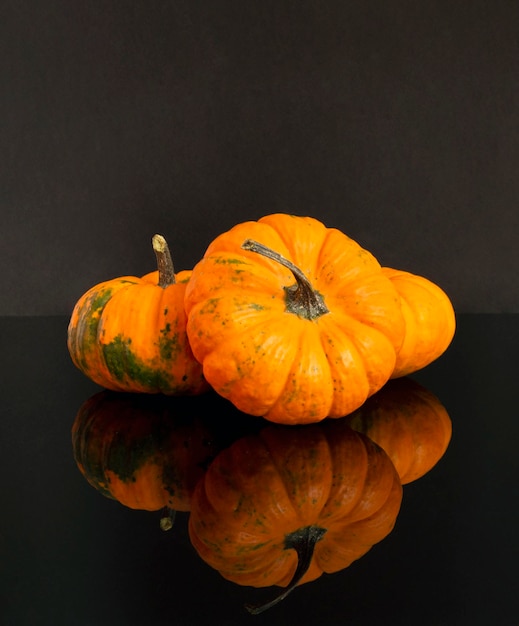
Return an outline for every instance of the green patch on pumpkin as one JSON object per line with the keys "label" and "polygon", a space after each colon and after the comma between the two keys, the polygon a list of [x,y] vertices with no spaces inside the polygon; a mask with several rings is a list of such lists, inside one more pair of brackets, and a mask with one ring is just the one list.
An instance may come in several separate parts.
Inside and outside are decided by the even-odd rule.
{"label": "green patch on pumpkin", "polygon": [[[93,288],[83,303],[80,310],[78,322],[76,327],[70,330],[70,344],[75,347],[75,356],[79,368],[86,373],[90,370],[89,362],[90,356],[98,347],[100,330],[99,326],[102,313],[106,305],[116,292],[113,283],[97,289]],[[118,284],[134,284],[132,281],[124,280]]]}
{"label": "green patch on pumpkin", "polygon": [[131,339],[125,338],[121,335],[117,335],[110,344],[105,344],[102,348],[105,361],[108,368],[112,376],[124,386],[131,387],[131,382],[137,383],[143,387],[151,393],[155,392],[170,393],[174,391],[174,385],[170,375],[163,369],[155,367],[146,363],[132,352],[131,347]]}
{"label": "green patch on pumpkin", "polygon": [[96,347],[98,334],[98,330],[101,313],[106,304],[112,296],[113,291],[110,287],[92,292],[84,302],[81,307],[79,314],[77,325],[69,329],[69,342],[74,348],[74,353],[79,368],[84,372],[88,372],[90,355]]}
{"label": "green patch on pumpkin", "polygon": [[169,361],[175,361],[181,350],[178,333],[172,331],[170,323],[167,323],[165,327],[160,330],[160,335],[158,343],[159,353],[162,360]]}
{"label": "green patch on pumpkin", "polygon": [[250,262],[243,260],[244,259],[232,258],[214,257],[213,261],[217,264],[228,265],[250,265]]}

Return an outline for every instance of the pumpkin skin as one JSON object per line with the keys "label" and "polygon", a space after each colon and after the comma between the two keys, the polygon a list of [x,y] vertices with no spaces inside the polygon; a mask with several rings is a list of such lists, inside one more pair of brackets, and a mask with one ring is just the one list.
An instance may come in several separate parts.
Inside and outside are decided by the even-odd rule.
{"label": "pumpkin skin", "polygon": [[[195,358],[203,364],[204,375],[214,389],[245,413],[283,424],[317,423],[326,417],[340,417],[354,410],[385,384],[393,372],[405,329],[398,293],[373,256],[337,229],[328,228],[314,218],[274,213],[255,221],[241,223],[216,238],[209,246],[204,256],[194,268],[185,293],[188,338]],[[308,283],[306,289],[293,270],[253,249],[244,249],[244,246],[259,244],[277,253],[296,266]]]}
{"label": "pumpkin skin", "polygon": [[84,402],[78,411],[72,427],[72,446],[76,464],[88,483],[105,496],[111,498],[132,509],[155,511],[166,508],[176,511],[189,511],[192,491],[220,447],[208,419],[210,395],[187,398],[174,398],[158,395],[129,394],[105,390],[95,394]]}
{"label": "pumpkin skin", "polygon": [[[253,612],[259,612],[277,602],[296,586],[317,579],[323,572],[332,573],[347,567],[390,533],[394,525],[401,504],[402,488],[396,470],[386,453],[367,437],[352,430],[345,420],[327,420],[323,423],[298,427],[269,425],[258,434],[241,438],[217,455],[194,491],[189,522],[190,539],[199,556],[225,578],[238,584],[259,587],[275,585],[286,587],[285,592],[266,605],[248,608]],[[307,557],[305,567],[301,567],[304,551]]]}
{"label": "pumpkin skin", "polygon": [[402,310],[405,320],[405,334],[403,342],[398,351],[394,372],[391,377],[396,378],[410,374],[430,364],[445,352],[454,337],[456,325],[455,314],[451,301],[445,292],[437,285],[424,277],[400,270],[389,268],[383,268],[383,272],[392,282],[401,297]]}
{"label": "pumpkin skin", "polygon": [[73,310],[68,329],[67,345],[73,362],[89,379],[101,386],[114,391],[152,393],[162,393],[168,395],[195,395],[205,392],[209,387],[203,376],[201,367],[192,354],[186,332],[186,318],[184,308],[184,296],[187,282],[190,276],[189,269],[174,274],[166,242],[162,251],[156,248],[157,241],[154,237],[153,243],[159,266],[169,259],[167,278],[164,271],[157,270],[141,277],[125,276],[102,282],[92,287],[79,299]]}
{"label": "pumpkin skin", "polygon": [[452,436],[452,422],[446,409],[435,395],[417,382],[409,378],[400,378],[388,382],[382,389],[367,400],[365,404],[347,418],[349,424],[353,429],[366,435],[384,449],[392,461],[400,477],[401,483],[405,485],[422,477],[434,467],[446,452]]}

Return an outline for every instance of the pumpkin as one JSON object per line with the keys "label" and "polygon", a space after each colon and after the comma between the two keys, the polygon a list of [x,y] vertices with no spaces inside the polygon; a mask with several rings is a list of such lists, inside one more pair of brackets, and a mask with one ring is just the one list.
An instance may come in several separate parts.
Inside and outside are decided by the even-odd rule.
{"label": "pumpkin", "polygon": [[387,454],[366,436],[351,429],[344,419],[303,426],[268,425],[258,433],[242,437],[218,454],[196,487],[193,495],[188,527],[191,543],[201,558],[225,578],[237,584],[256,587],[280,586],[286,588],[271,601],[261,605],[247,607],[252,613],[259,613],[283,599],[297,586],[317,579],[323,572],[332,573],[347,567],[390,533],[394,526],[401,502],[402,489],[398,475]]}
{"label": "pumpkin", "polygon": [[130,394],[105,390],[95,394],[85,401],[77,412],[72,428],[73,454],[78,468],[89,484],[105,496],[114,499],[129,508],[151,511],[165,511],[161,524],[165,530],[171,526],[174,511],[188,511],[195,486],[219,448],[215,434],[208,418],[213,404],[211,394],[188,398],[174,398],[161,395]]}
{"label": "pumpkin", "polygon": [[455,331],[456,323],[454,309],[448,296],[439,286],[424,277],[400,270],[384,267],[383,272],[390,279],[397,290],[401,298],[402,311],[405,319],[405,333],[403,342],[398,351],[395,367],[392,378],[408,375],[428,365],[444,353],[452,341]]}
{"label": "pumpkin", "polygon": [[89,289],[79,300],[74,307],[68,328],[68,349],[73,362],[90,379],[101,386],[114,391],[161,393],[169,395],[196,395],[208,390],[208,385],[202,374],[202,368],[193,356],[186,333],[186,318],[183,304],[185,289],[191,272],[186,270],[175,274],[166,240],[160,235],[155,235],[152,241],[159,269],[142,277],[125,276],[102,282]]}
{"label": "pumpkin", "polygon": [[385,384],[393,372],[405,329],[398,292],[373,256],[339,230],[326,227],[316,219],[283,214],[275,214],[239,224],[215,238],[194,268],[185,293],[188,338],[195,358],[202,363],[204,375],[214,389],[247,414],[261,416],[273,422],[295,424],[318,422],[327,417],[337,418],[353,411]]}
{"label": "pumpkin", "polygon": [[350,426],[355,430],[363,433],[383,448],[391,459],[399,475],[402,484],[407,484],[422,477],[436,465],[446,451],[452,437],[452,422],[446,409],[437,397],[430,391],[414,380],[405,377],[389,381],[382,389],[367,400],[365,404],[347,418]]}

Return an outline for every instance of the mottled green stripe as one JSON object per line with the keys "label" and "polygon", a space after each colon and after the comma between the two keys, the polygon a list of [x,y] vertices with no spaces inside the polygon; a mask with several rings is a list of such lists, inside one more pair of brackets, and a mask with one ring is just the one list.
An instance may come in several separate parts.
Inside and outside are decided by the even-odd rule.
{"label": "mottled green stripe", "polygon": [[[124,386],[134,381],[150,391],[169,393],[173,392],[175,387],[171,374],[163,369],[160,365],[148,364],[131,351],[131,339],[118,335],[109,344],[103,345],[103,355],[107,366],[112,376]],[[165,343],[163,352],[173,352],[173,343],[169,344]]]}

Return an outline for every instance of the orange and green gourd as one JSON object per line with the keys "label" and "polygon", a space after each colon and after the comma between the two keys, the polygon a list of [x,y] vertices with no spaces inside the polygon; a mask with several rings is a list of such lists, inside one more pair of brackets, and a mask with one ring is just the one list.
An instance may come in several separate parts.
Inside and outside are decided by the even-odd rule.
{"label": "orange and green gourd", "polygon": [[255,221],[241,223],[216,238],[193,270],[185,295],[188,337],[195,358],[203,365],[204,376],[215,390],[245,413],[264,417],[272,422],[295,424],[318,422],[327,417],[340,417],[353,411],[385,384],[394,371],[397,353],[403,341],[405,326],[398,292],[373,255],[339,230],[326,227],[316,219],[285,214],[272,214]]}
{"label": "orange and green gourd", "polygon": [[101,386],[114,391],[161,393],[168,395],[196,395],[206,391],[209,387],[202,374],[202,367],[193,356],[186,332],[186,317],[184,309],[184,294],[191,273],[188,269],[175,274],[168,246],[163,236],[155,235],[152,241],[159,269],[142,277],[125,276],[102,282],[89,289],[76,303],[69,323],[67,343],[72,362],[90,379]]}

